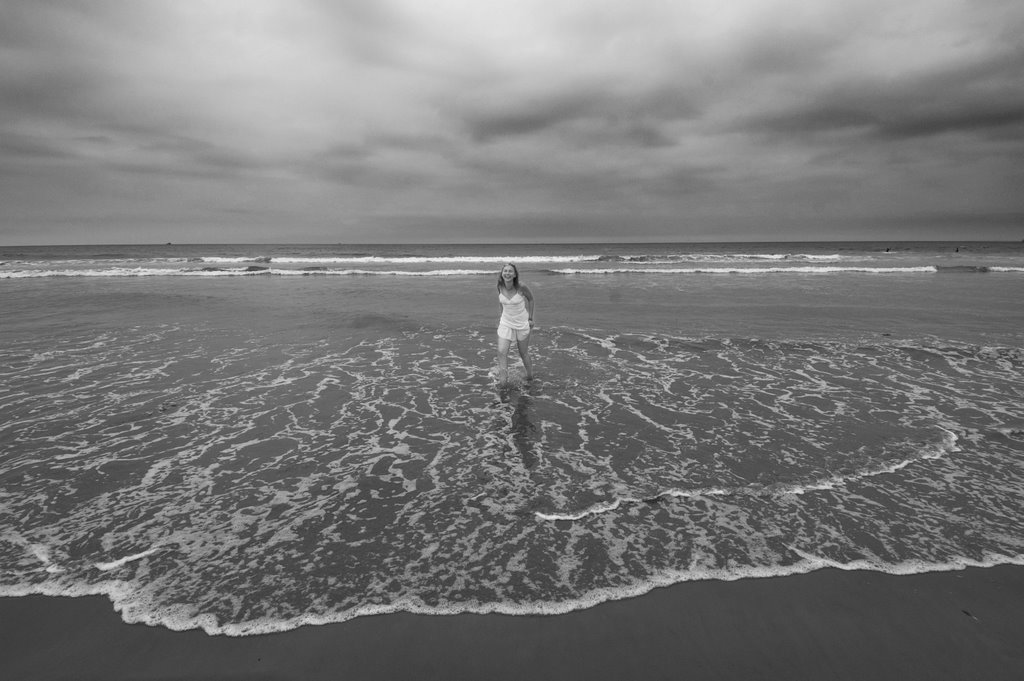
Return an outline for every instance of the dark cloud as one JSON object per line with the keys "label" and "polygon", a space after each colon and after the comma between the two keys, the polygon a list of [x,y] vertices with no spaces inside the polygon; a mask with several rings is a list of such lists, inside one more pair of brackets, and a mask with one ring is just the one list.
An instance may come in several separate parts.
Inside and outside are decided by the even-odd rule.
{"label": "dark cloud", "polygon": [[657,148],[675,146],[676,140],[662,131],[658,127],[651,125],[637,124],[628,126],[624,131],[624,137],[631,142],[642,147]]}
{"label": "dark cloud", "polygon": [[431,216],[430,228],[532,219],[541,236],[573,238],[589,225],[602,225],[601,237],[627,222],[667,235],[682,221],[694,230],[748,230],[755,239],[760,225],[813,224],[850,225],[920,212],[922,204],[939,213],[976,205],[1000,216],[1024,211],[1016,190],[1024,173],[1024,48],[1024,6],[999,0],[970,3],[761,0],[665,2],[659,0],[525,1],[498,6],[459,0],[248,0],[243,3],[171,3],[155,0],[11,0],[0,4],[0,176],[0,236],[24,233],[21,224],[155,224],[188,223],[208,215],[238,238],[284,223],[320,228],[396,218],[396,237],[420,216]]}
{"label": "dark cloud", "polygon": [[568,95],[557,95],[525,101],[511,101],[489,102],[464,114],[463,120],[473,140],[480,142],[486,142],[497,138],[515,136],[540,132],[567,122],[589,115],[596,101],[593,93],[575,93]]}
{"label": "dark cloud", "polygon": [[672,122],[694,118],[697,114],[697,107],[673,90],[617,96],[607,88],[595,88],[589,85],[573,90],[567,85],[564,91],[546,95],[522,95],[516,92],[485,93],[477,98],[485,101],[465,104],[454,113],[473,141],[485,143],[506,138],[552,133],[566,144],[591,147],[624,145],[651,148],[672,146],[677,142],[664,128]]}
{"label": "dark cloud", "polygon": [[49,140],[18,134],[0,133],[0,156],[7,160],[16,159],[30,162],[34,160],[63,159],[73,158],[74,154],[70,153],[61,145]]}
{"label": "dark cloud", "polygon": [[921,137],[953,132],[995,132],[1008,127],[1021,127],[1024,123],[1024,104],[1005,102],[942,110],[938,108],[921,110],[917,107],[902,109],[895,107],[881,107],[874,111],[863,108],[844,108],[829,104],[819,108],[811,108],[771,116],[745,123],[744,129],[786,134],[856,131],[891,139]]}
{"label": "dark cloud", "polygon": [[1024,103],[997,103],[991,106],[974,107],[950,111],[938,111],[916,116],[907,116],[893,120],[879,120],[877,126],[881,134],[895,138],[927,136],[952,132],[982,132],[1002,129],[1008,127],[1017,127],[1024,133]]}
{"label": "dark cloud", "polygon": [[1017,85],[1024,80],[1024,49],[1005,53],[998,53],[974,63],[953,63],[940,69],[896,77],[859,73],[819,89],[810,101],[798,102],[742,118],[734,129],[775,134],[791,134],[829,132],[856,132],[893,139],[929,136],[952,132],[983,133],[1024,124],[1024,94]]}
{"label": "dark cloud", "polygon": [[668,170],[642,182],[642,188],[645,194],[676,197],[698,195],[706,193],[714,193],[720,191],[725,183],[725,175],[721,169],[685,167]]}

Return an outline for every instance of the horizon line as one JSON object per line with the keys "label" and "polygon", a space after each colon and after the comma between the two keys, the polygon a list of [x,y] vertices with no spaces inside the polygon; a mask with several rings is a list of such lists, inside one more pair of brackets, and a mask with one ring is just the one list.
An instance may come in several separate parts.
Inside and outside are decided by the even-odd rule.
{"label": "horizon line", "polygon": [[743,244],[803,244],[812,243],[827,244],[858,243],[945,243],[956,244],[979,243],[1024,243],[1024,239],[908,239],[904,238],[886,239],[766,239],[754,240],[740,239],[704,240],[588,240],[486,241],[399,241],[385,242],[363,241],[336,242],[322,241],[254,241],[138,242],[52,243],[28,243],[0,244],[0,248],[92,247],[150,247],[219,246],[529,246],[552,245],[562,246],[579,245],[615,245],[646,244],[656,245]]}

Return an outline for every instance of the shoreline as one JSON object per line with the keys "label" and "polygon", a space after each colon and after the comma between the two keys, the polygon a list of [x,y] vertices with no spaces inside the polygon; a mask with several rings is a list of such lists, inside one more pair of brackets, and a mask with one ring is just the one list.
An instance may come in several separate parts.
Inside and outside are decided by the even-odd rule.
{"label": "shoreline", "polygon": [[544,679],[567,681],[574,679],[720,679],[855,680],[974,679],[994,681],[1024,678],[1024,566],[1002,566],[897,576],[878,572],[825,569],[794,576],[680,583],[642,595],[560,615],[537,616],[388,614],[270,634],[241,637],[209,636],[198,630],[179,632],[122,621],[106,597],[0,597],[0,678],[49,680],[70,679]]}

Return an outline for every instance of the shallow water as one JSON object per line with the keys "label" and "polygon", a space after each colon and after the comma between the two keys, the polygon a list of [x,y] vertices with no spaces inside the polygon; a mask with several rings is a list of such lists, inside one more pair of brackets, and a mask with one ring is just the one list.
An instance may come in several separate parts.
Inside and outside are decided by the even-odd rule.
{"label": "shallow water", "polygon": [[[778,273],[715,275],[554,273],[563,262],[532,261],[522,274],[537,296],[539,327],[531,342],[538,379],[495,387],[493,335],[499,309],[490,275],[38,277],[0,281],[5,312],[0,398],[0,589],[4,593],[108,593],[128,620],[232,634],[256,633],[386,611],[547,613],[566,611],[678,581],[793,574],[828,566],[907,572],[1024,562],[1024,379],[1020,301],[1024,277],[1014,272]],[[918,263],[949,256],[928,251],[900,256]],[[1013,253],[986,254],[1013,264]]]}

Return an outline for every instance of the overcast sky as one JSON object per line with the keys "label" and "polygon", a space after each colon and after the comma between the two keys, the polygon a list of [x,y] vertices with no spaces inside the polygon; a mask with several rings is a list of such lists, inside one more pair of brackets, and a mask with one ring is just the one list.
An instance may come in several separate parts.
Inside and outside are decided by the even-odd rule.
{"label": "overcast sky", "polygon": [[894,238],[1024,239],[1024,4],[1019,0],[507,0],[2,0],[0,9],[0,244],[184,242],[386,242],[568,240],[737,240]]}

